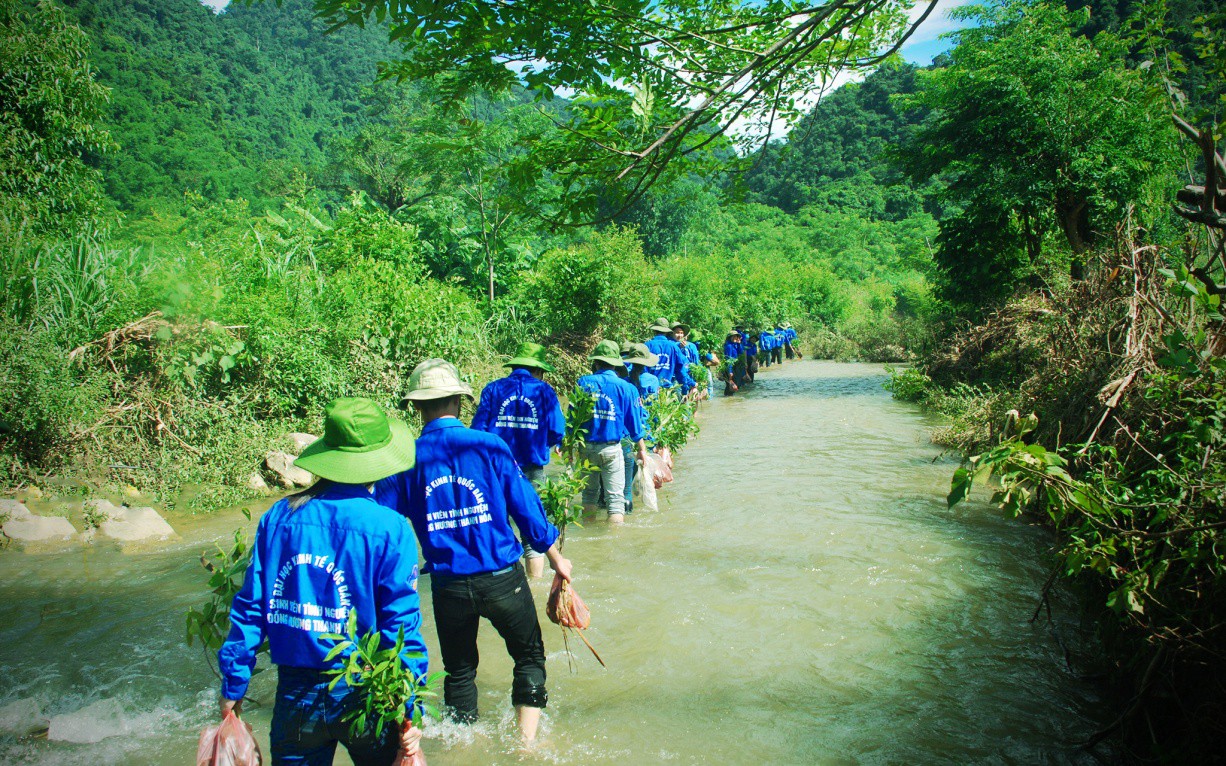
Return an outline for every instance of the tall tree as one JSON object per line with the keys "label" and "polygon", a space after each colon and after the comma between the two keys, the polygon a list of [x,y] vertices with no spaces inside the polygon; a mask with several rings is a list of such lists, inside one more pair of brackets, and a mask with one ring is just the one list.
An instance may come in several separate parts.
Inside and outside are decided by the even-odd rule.
{"label": "tall tree", "polygon": [[[948,66],[920,73],[920,91],[904,101],[909,107],[930,110],[933,116],[921,126],[903,158],[917,181],[942,172],[950,177],[944,196],[961,214],[943,220],[941,258],[953,284],[973,273],[986,273],[974,263],[1015,249],[983,249],[974,242],[1012,240],[1036,268],[1049,244],[1048,231],[1059,231],[1067,247],[1072,278],[1081,277],[1086,254],[1100,232],[1112,228],[1130,205],[1146,199],[1146,186],[1166,180],[1165,170],[1173,160],[1170,122],[1161,108],[1159,91],[1126,64],[1126,49],[1117,36],[1103,32],[1090,39],[1075,33],[1085,22],[1085,13],[1071,13],[1061,6],[1026,0],[1008,0],[995,6],[966,6],[954,12],[972,24],[960,32]],[[952,228],[982,225],[993,227],[993,231],[952,232]],[[961,298],[988,286],[960,284]],[[987,277],[1008,279],[1003,263],[1001,270],[986,269]]]}
{"label": "tall tree", "polygon": [[104,151],[112,144],[107,133],[97,125],[108,99],[107,89],[97,83],[88,60],[89,40],[53,2],[42,2],[32,8],[21,0],[0,0],[0,237],[7,239],[21,232],[32,237],[61,236],[73,231],[100,211],[102,199],[98,173],[87,165],[87,157]]}

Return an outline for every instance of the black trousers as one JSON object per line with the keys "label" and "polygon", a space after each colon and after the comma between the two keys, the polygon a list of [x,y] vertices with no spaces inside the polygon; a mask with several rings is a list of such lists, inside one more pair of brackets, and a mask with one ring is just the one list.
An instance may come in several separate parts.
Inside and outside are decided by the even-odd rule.
{"label": "black trousers", "polygon": [[478,712],[478,695],[475,678],[479,660],[477,636],[480,619],[486,618],[500,634],[514,663],[512,690],[512,705],[545,708],[547,703],[545,657],[541,631],[532,595],[522,566],[518,563],[508,570],[464,577],[431,576],[434,615],[446,676],[444,680],[444,701],[457,720],[468,722],[476,720]]}
{"label": "black trousers", "polygon": [[794,359],[795,353],[792,345],[789,341],[785,346],[786,352],[786,359]]}

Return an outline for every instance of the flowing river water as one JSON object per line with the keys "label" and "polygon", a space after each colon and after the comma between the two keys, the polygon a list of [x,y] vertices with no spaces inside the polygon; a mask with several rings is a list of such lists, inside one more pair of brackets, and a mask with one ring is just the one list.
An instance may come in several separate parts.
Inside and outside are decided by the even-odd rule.
{"label": "flowing river water", "polygon": [[[594,614],[589,636],[608,664],[605,670],[573,639],[573,672],[558,629],[543,617],[548,578],[535,585],[549,657],[550,705],[535,753],[517,751],[509,702],[510,661],[492,628],[481,628],[481,722],[474,727],[429,725],[424,746],[431,765],[507,763],[608,764],[808,764],[1091,763],[1075,746],[1110,717],[1097,690],[1068,671],[1051,626],[1028,622],[1046,575],[1047,534],[973,502],[949,512],[943,501],[955,463],[927,441],[935,421],[884,393],[878,366],[805,361],[763,372],[754,391],[702,405],[701,433],[683,453],[657,513],[635,512],[621,529],[595,523],[569,532],[565,552],[576,564],[576,586]],[[112,699],[123,713],[118,725],[85,716],[76,726],[124,732],[91,745],[0,738],[0,764],[190,764],[198,731],[214,717],[217,684],[202,653],[183,644],[184,611],[203,600],[198,553],[243,521],[234,511],[205,518],[170,518],[183,539],[151,550],[122,552],[100,546],[63,554],[0,554],[0,705],[32,697],[50,717]],[[249,703],[247,717],[266,740],[270,709]],[[423,584],[424,635],[437,658],[427,585]],[[251,686],[256,701],[269,702],[274,673],[264,673]],[[1073,636],[1078,625],[1057,613],[1057,630]]]}

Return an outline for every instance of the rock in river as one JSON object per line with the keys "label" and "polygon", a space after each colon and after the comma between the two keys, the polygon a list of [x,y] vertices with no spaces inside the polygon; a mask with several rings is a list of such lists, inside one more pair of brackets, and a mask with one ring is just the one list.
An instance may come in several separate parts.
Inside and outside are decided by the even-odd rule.
{"label": "rock in river", "polygon": [[107,737],[120,736],[128,733],[129,727],[122,708],[116,699],[103,699],[74,712],[53,717],[49,722],[48,740],[89,744],[99,742]]}
{"label": "rock in river", "polygon": [[3,524],[3,534],[14,540],[22,542],[43,542],[67,540],[76,535],[76,530],[67,519],[55,516],[38,516],[31,513],[24,504],[5,499],[0,506],[0,518],[7,514],[8,518]]}
{"label": "rock in river", "polygon": [[152,507],[143,507],[133,508],[116,506],[105,500],[93,500],[86,504],[87,513],[91,512],[102,518],[97,525],[98,533],[112,539],[129,542],[151,539],[165,539],[176,534],[173,529]]}
{"label": "rock in river", "polygon": [[46,730],[48,726],[48,720],[43,716],[37,700],[29,698],[15,700],[0,708],[0,735],[23,736],[37,733]]}

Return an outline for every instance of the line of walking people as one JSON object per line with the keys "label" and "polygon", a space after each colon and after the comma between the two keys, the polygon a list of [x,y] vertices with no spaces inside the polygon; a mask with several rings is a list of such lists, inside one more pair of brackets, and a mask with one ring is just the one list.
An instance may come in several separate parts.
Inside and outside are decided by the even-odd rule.
{"label": "line of walking people", "polygon": [[[244,583],[230,607],[230,632],[218,655],[221,678],[221,715],[239,712],[255,669],[257,652],[266,644],[278,676],[270,736],[272,764],[331,765],[337,745],[343,743],[356,766],[387,766],[420,752],[421,730],[409,724],[417,699],[406,700],[406,725],[377,732],[373,719],[355,730],[348,719],[360,702],[358,692],[333,679],[346,658],[334,655],[335,639],[355,613],[359,636],[376,630],[386,648],[403,636],[402,660],[416,678],[426,678],[427,654],[421,635],[418,548],[430,581],[434,620],[445,672],[443,694],[446,714],[461,724],[478,720],[477,631],[482,618],[498,631],[513,662],[511,697],[522,741],[532,743],[548,700],[543,636],[527,577],[542,575],[546,562],[567,583],[574,569],[558,548],[559,530],[548,520],[536,488],[564,435],[565,417],[556,392],[543,377],[554,370],[542,345],[524,342],[507,364],[510,374],[483,387],[471,427],[459,420],[464,399],[474,397],[455,365],[440,359],[425,360],[412,371],[402,405],[418,413],[423,427],[415,440],[407,426],[364,398],[339,398],[326,407],[323,437],[307,447],[294,463],[319,477],[309,489],[276,502],[259,520]],[[577,382],[594,399],[593,416],[586,424],[585,456],[595,467],[582,496],[586,513],[605,511],[609,523],[621,525],[632,508],[633,472],[648,460],[651,441],[646,404],[662,390],[672,388],[691,401],[711,397],[717,369],[730,378],[754,373],[748,360],[762,350],[765,359],[793,358],[795,334],[782,324],[769,334],[781,344],[751,335],[747,344],[734,344],[743,327],[729,334],[722,363],[685,324],[660,317],[651,323],[645,342],[599,341],[588,358],[592,371]],[[691,364],[708,370],[700,386]]]}

